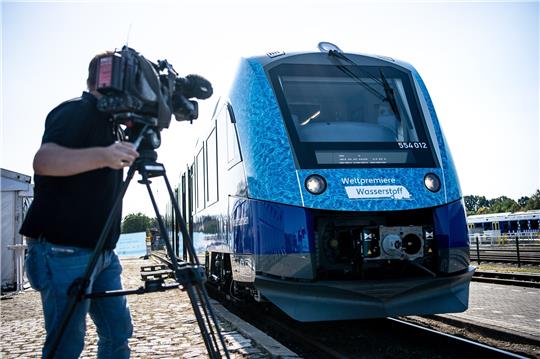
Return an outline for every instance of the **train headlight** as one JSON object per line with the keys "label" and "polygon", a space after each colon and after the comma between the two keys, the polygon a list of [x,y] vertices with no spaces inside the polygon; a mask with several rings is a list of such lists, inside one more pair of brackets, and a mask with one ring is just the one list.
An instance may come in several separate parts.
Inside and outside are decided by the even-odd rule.
{"label": "train headlight", "polygon": [[428,173],[424,178],[424,183],[427,189],[431,191],[431,192],[435,192],[439,191],[441,187],[441,183],[439,177],[436,175],[432,173]]}
{"label": "train headlight", "polygon": [[305,181],[305,188],[311,193],[315,195],[317,195],[321,194],[326,190],[327,186],[326,180],[321,176],[316,174],[315,174],[308,176]]}

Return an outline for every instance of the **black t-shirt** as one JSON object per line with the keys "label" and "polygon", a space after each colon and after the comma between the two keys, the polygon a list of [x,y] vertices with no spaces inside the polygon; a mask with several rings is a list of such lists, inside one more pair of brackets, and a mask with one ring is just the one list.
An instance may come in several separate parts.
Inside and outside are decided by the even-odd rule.
{"label": "black t-shirt", "polygon": [[[49,243],[90,248],[94,248],[122,186],[123,171],[103,168],[71,176],[60,177],[35,175],[34,199],[21,228],[20,233],[28,237],[37,238],[42,235]],[[110,115],[96,110],[97,98],[85,91],[81,97],[62,103],[47,115],[42,143],[54,143],[61,146],[75,149],[106,146],[110,145],[117,140],[115,126],[110,120]],[[105,249],[114,249],[120,232],[121,207],[112,215],[114,220],[105,245]]]}

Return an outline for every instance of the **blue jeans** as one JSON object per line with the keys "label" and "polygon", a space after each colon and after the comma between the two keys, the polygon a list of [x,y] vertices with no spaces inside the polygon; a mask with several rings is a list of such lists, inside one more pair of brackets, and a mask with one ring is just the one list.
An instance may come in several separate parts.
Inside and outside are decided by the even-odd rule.
{"label": "blue jeans", "polygon": [[[56,326],[60,324],[68,298],[67,291],[75,279],[83,277],[88,262],[93,252],[89,249],[51,244],[44,241],[28,240],[28,251],[26,259],[26,266],[27,276],[33,288],[41,293],[46,330],[47,334],[42,353],[43,357],[46,357],[55,338]],[[89,299],[78,302],[70,321],[65,330],[56,352],[55,358],[78,358],[83,349],[86,329],[86,316],[88,312],[97,328],[98,339],[98,358],[102,359],[109,358],[129,358],[130,354],[128,342],[133,330],[130,313],[125,296]],[[99,258],[93,272],[87,292],[101,292],[122,289],[120,273],[123,271],[115,251],[105,251]]]}

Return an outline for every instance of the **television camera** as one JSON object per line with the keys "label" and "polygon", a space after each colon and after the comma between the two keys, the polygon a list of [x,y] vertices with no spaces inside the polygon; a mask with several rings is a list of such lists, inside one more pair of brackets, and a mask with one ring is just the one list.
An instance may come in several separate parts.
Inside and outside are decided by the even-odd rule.
{"label": "television camera", "polygon": [[115,122],[126,126],[126,133],[130,141],[135,143],[136,147],[143,151],[147,150],[152,151],[161,145],[160,130],[169,127],[172,115],[179,121],[192,121],[198,118],[198,102],[191,98],[208,99],[213,93],[211,82],[198,75],[188,75],[184,77],[179,77],[172,65],[165,60],[158,60],[156,64],[146,59],[134,49],[124,46],[121,50],[102,57],[98,60],[96,89],[103,95],[98,100],[98,107],[100,111],[111,113]]}

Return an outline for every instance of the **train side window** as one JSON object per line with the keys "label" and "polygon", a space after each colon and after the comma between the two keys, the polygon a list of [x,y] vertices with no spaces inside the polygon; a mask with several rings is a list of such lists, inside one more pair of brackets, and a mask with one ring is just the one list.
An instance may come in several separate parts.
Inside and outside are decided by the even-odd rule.
{"label": "train side window", "polygon": [[205,147],[201,148],[196,157],[196,196],[195,194],[196,202],[196,210],[198,211],[204,208],[205,203],[204,198],[205,189],[204,166],[204,148]]}
{"label": "train side window", "polygon": [[225,116],[227,143],[227,158],[228,168],[232,167],[241,161],[241,157],[238,138],[236,130],[234,115],[232,111],[232,107],[228,104],[221,112],[220,116]]}
{"label": "train side window", "polygon": [[518,230],[518,222],[515,220],[509,222],[510,227],[510,231],[513,232],[519,231]]}
{"label": "train side window", "polygon": [[508,233],[509,229],[509,225],[508,221],[503,221],[499,222],[500,224],[501,233]]}
{"label": "train side window", "polygon": [[206,141],[206,156],[207,174],[206,172],[207,184],[206,197],[208,205],[215,203],[218,199],[218,164],[217,141],[217,135],[216,126],[214,128],[208,137]]}
{"label": "train side window", "polygon": [[530,229],[533,230],[537,230],[539,229],[540,221],[535,219],[531,219],[533,220],[530,220],[530,225],[531,225]]}
{"label": "train side window", "polygon": [[187,218],[187,203],[188,199],[187,194],[187,185],[186,187],[187,179],[187,172],[185,172],[181,174],[180,179],[180,185],[178,190],[177,199],[179,203],[181,214],[184,218]]}
{"label": "train side window", "polygon": [[196,189],[194,188],[196,182],[194,169],[195,167],[195,163],[193,163],[189,168],[188,172],[189,174],[188,186],[189,202],[188,201],[189,207],[189,212],[193,215],[195,214],[195,210],[194,205],[196,201],[195,202],[195,197]]}

